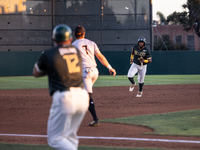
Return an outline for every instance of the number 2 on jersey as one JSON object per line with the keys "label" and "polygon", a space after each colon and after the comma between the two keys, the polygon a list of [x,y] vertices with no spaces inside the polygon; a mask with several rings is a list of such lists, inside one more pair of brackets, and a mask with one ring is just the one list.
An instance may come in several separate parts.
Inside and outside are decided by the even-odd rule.
{"label": "number 2 on jersey", "polygon": [[77,66],[77,64],[79,60],[77,55],[75,54],[72,54],[68,55],[63,55],[63,59],[65,59],[67,64],[69,73],[75,73],[80,72],[80,66]]}

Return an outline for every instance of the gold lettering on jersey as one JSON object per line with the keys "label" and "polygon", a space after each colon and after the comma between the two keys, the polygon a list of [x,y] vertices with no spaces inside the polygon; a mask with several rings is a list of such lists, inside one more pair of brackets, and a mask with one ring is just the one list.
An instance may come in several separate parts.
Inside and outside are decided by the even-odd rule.
{"label": "gold lettering on jersey", "polygon": [[143,57],[147,54],[144,52],[139,52],[135,50],[134,53],[136,55],[138,55]]}
{"label": "gold lettering on jersey", "polygon": [[79,59],[77,55],[75,54],[70,54],[68,55],[63,55],[63,59],[65,59],[67,64],[69,73],[75,73],[80,72],[81,68],[80,70],[80,66],[77,66],[77,65],[79,61]]}

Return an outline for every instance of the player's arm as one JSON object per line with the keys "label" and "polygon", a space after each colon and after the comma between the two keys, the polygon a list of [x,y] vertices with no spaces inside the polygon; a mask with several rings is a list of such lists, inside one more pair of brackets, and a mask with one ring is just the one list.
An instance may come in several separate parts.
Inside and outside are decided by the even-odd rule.
{"label": "player's arm", "polygon": [[33,69],[33,76],[35,77],[39,77],[47,75],[46,74],[46,72],[39,69],[38,65],[39,64],[35,63]]}
{"label": "player's arm", "polygon": [[116,73],[115,69],[111,67],[111,66],[108,62],[104,55],[99,51],[100,52],[95,53],[95,55],[101,63],[103,65],[109,69],[110,74],[113,74],[114,77],[116,75]]}
{"label": "player's arm", "polygon": [[152,57],[150,51],[148,50],[147,55],[147,59],[143,61],[145,62],[143,63],[151,63],[152,61]]}
{"label": "player's arm", "polygon": [[43,68],[46,68],[43,66],[45,66],[44,62],[46,62],[46,59],[44,51],[43,51],[40,56],[38,60],[34,65],[33,70],[33,75],[34,77],[38,77],[45,76],[46,75],[46,71],[44,70],[47,70]]}
{"label": "player's arm", "polygon": [[138,61],[139,59],[142,64],[143,62],[147,64],[152,62],[152,61],[151,57],[150,57],[146,59],[143,58],[143,57],[139,57],[141,58],[138,58]]}
{"label": "player's arm", "polygon": [[134,51],[132,47],[132,50],[130,58],[130,64],[134,63],[133,62],[134,56]]}
{"label": "player's arm", "polygon": [[142,62],[147,63],[151,63],[152,61],[152,59],[150,51],[148,49],[147,54],[147,59],[145,59],[139,60]]}
{"label": "player's arm", "polygon": [[151,63],[152,62],[152,58],[151,57],[147,58],[148,62],[146,63]]}

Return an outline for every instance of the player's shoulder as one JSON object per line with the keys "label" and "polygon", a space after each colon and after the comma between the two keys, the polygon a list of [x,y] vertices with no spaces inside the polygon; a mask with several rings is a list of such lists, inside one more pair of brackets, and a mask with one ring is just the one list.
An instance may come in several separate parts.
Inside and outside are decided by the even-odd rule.
{"label": "player's shoulder", "polygon": [[142,50],[143,52],[148,53],[149,51],[147,47],[144,47]]}
{"label": "player's shoulder", "polygon": [[89,39],[85,39],[84,38],[85,42],[92,44],[97,44],[95,42]]}
{"label": "player's shoulder", "polygon": [[145,46],[144,50],[150,52],[150,50],[146,47]]}
{"label": "player's shoulder", "polygon": [[40,60],[45,60],[50,57],[51,57],[53,53],[52,52],[54,51],[55,47],[53,47],[48,49],[47,49],[43,51],[41,51],[40,56]]}
{"label": "player's shoulder", "polygon": [[79,43],[91,44],[95,44],[95,42],[91,40],[85,38],[83,39],[78,39],[73,42],[72,45],[81,44]]}
{"label": "player's shoulder", "polygon": [[134,50],[139,50],[138,45],[135,45],[131,48]]}

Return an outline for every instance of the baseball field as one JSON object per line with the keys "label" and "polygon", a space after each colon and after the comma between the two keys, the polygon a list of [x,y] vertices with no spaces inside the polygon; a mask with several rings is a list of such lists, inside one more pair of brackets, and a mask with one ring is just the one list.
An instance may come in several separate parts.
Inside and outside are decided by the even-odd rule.
{"label": "baseball field", "polygon": [[[135,97],[139,88],[137,84],[133,92],[128,91],[130,84],[126,76],[118,75],[114,77],[110,76],[100,76],[94,86],[94,98],[97,114],[100,119],[100,126],[96,127],[89,127],[88,124],[92,118],[88,111],[78,131],[79,141],[79,150],[167,150],[200,150],[200,75],[147,75],[145,78],[145,83],[143,91],[143,95],[140,99]],[[0,150],[53,150],[47,146],[46,132],[48,115],[51,104],[51,98],[48,93],[47,77],[43,77],[37,79],[31,76],[23,76],[21,77],[0,77],[0,104],[1,108],[0,123]],[[134,80],[137,81],[137,75]]]}

